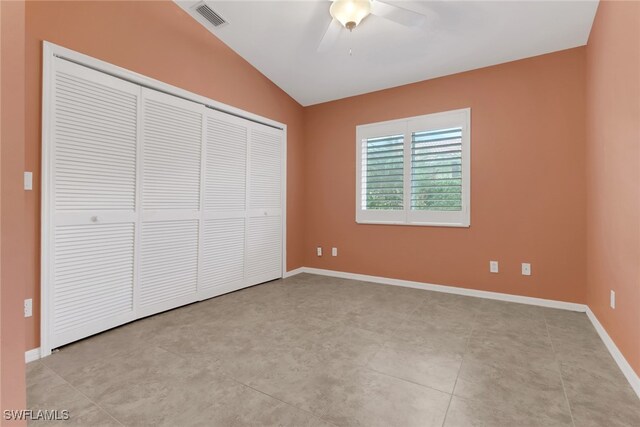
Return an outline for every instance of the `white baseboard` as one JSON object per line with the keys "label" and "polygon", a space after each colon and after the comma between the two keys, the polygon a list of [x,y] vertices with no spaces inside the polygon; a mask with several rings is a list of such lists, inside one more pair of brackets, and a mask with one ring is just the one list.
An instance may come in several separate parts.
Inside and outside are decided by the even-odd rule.
{"label": "white baseboard", "polygon": [[586,313],[597,332],[622,372],[640,399],[640,377],[636,374],[634,370],[623,355],[590,308],[587,308]]}
{"label": "white baseboard", "polygon": [[304,267],[300,267],[293,270],[288,271],[283,274],[283,278],[286,278],[291,277],[304,272],[305,268]]}
{"label": "white baseboard", "polygon": [[486,291],[450,286],[441,285],[374,276],[353,273],[313,268],[303,267],[289,272],[307,273],[376,283],[397,286],[421,289],[432,291],[504,301],[547,307],[580,312],[585,312],[587,308],[586,305],[568,302],[552,300]]}
{"label": "white baseboard", "polygon": [[407,287],[468,296],[512,302],[581,312],[585,312],[602,340],[635,392],[640,399],[640,377],[634,371],[589,307],[581,304],[500,293],[463,288],[396,279],[315,268],[302,267],[288,272],[288,277],[301,273],[307,273],[369,282],[390,285]]}
{"label": "white baseboard", "polygon": [[25,362],[27,363],[38,360],[41,358],[40,348],[35,348],[25,352]]}
{"label": "white baseboard", "polygon": [[[305,267],[301,267],[284,273],[283,277],[287,278],[301,273],[305,273],[321,275],[389,285],[407,287],[454,294],[506,301],[574,311],[585,312],[602,340],[633,389],[640,399],[640,379],[613,341],[590,308],[585,305],[581,304],[500,293],[448,286],[374,276],[330,270]],[[40,359],[40,347],[25,352],[25,362],[28,363]]]}

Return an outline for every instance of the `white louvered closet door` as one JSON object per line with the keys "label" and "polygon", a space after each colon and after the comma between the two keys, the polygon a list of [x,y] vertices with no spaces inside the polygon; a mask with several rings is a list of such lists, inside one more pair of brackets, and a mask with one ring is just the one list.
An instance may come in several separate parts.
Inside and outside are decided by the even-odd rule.
{"label": "white louvered closet door", "polygon": [[132,320],[135,316],[134,305],[135,234],[138,113],[141,87],[61,59],[55,59],[52,72],[50,130],[51,146],[48,191],[50,199],[47,216],[49,222],[48,247],[51,254],[48,263],[44,266],[49,295],[47,303],[50,347],[54,348]]}
{"label": "white louvered closet door", "polygon": [[139,317],[186,304],[197,300],[199,239],[200,225],[202,151],[204,106],[159,92],[143,88],[142,105],[142,211],[138,308]]}
{"label": "white louvered closet door", "polygon": [[249,143],[248,168],[248,190],[247,194],[248,206],[247,216],[246,273],[245,281],[248,286],[282,277],[282,197],[283,161],[283,134],[281,130],[255,123],[251,123]]}
{"label": "white louvered closet door", "polygon": [[247,153],[249,121],[209,109],[206,114],[204,202],[200,284],[199,289],[200,298],[203,299],[244,287],[246,216],[246,195]]}
{"label": "white louvered closet door", "polygon": [[282,277],[283,222],[284,131],[205,107],[201,104],[174,97],[57,57],[48,61],[44,78],[42,271],[43,277],[43,354],[47,355],[50,350],[136,319],[252,285]]}

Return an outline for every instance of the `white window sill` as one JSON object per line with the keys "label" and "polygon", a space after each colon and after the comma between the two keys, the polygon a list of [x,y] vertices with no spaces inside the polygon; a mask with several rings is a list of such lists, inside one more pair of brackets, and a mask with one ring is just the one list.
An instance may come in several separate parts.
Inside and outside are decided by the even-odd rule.
{"label": "white window sill", "polygon": [[356,220],[356,224],[379,225],[391,225],[414,226],[442,227],[457,228],[470,228],[470,224],[456,223],[441,223],[419,222],[390,221],[376,221]]}

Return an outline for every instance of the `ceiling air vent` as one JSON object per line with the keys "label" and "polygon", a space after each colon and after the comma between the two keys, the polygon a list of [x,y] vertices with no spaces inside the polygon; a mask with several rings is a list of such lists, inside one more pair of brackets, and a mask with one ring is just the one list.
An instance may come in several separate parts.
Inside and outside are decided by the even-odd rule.
{"label": "ceiling air vent", "polygon": [[215,27],[219,27],[228,23],[223,18],[207,5],[203,3],[194,9],[203,17]]}

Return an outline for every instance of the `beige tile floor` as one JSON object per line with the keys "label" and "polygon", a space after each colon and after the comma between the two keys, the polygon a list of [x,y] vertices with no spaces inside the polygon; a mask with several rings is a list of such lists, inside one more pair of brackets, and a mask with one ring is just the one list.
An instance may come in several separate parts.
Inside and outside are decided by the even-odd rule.
{"label": "beige tile floor", "polygon": [[70,345],[48,357],[28,365],[28,404],[31,409],[69,409],[72,424],[91,426],[127,425],[208,426],[274,425],[305,426],[640,426],[640,403],[584,314],[496,301],[303,274],[284,280],[279,280],[150,317]]}

